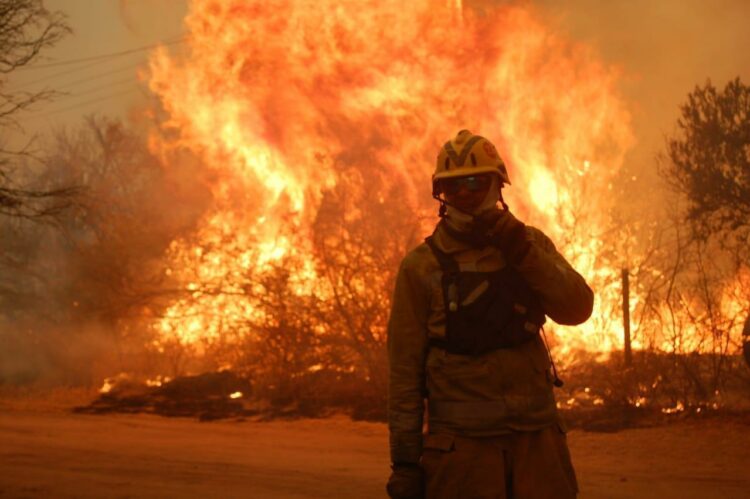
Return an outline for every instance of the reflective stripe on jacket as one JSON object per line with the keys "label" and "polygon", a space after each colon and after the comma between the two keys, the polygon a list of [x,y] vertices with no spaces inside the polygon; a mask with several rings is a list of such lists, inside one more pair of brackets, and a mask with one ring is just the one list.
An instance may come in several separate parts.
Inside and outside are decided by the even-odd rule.
{"label": "reflective stripe on jacket", "polygon": [[[388,328],[389,382],[389,423],[392,462],[418,462],[422,452],[422,429],[425,398],[429,400],[430,430],[466,436],[489,436],[505,434],[515,430],[537,430],[553,424],[557,417],[546,352],[539,338],[517,347],[497,350],[478,356],[453,355],[438,348],[429,348],[429,339],[445,336],[445,315],[443,293],[440,283],[442,272],[436,258],[426,244],[421,244],[404,257],[398,272]],[[581,324],[590,316],[593,305],[593,293],[584,280],[556,250],[552,242],[538,229],[526,227],[531,249],[518,266],[527,282],[538,294],[548,317],[560,324]],[[490,272],[503,268],[505,262],[500,251],[493,247],[474,249],[452,238],[439,227],[434,239],[439,248],[457,261],[462,271]]]}

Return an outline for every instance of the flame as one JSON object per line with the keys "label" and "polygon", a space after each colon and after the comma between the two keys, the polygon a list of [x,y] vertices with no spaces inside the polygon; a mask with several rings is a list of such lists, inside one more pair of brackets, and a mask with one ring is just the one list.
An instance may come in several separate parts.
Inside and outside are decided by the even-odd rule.
{"label": "flame", "polygon": [[[172,342],[196,346],[253,334],[252,322],[267,315],[252,297],[262,292],[261,277],[283,261],[295,261],[288,283],[294,295],[329,299],[333,294],[312,257],[315,226],[326,192],[343,187],[354,195],[409,207],[426,235],[436,221],[436,207],[429,196],[432,161],[441,143],[465,127],[492,139],[507,162],[512,183],[505,199],[521,219],[544,230],[597,292],[593,318],[579,328],[556,328],[557,347],[563,356],[577,348],[606,353],[622,347],[620,270],[629,264],[628,251],[611,251],[616,243],[609,235],[616,178],[634,141],[628,109],[617,90],[618,69],[604,65],[591,47],[569,41],[544,24],[530,6],[501,6],[476,12],[457,0],[364,0],[357,2],[326,0],[193,0],[186,22],[188,55],[177,58],[162,47],[151,55],[148,82],[167,117],[151,138],[151,148],[163,157],[184,149],[200,159],[208,174],[214,204],[192,237],[174,241],[169,249],[170,274],[190,295],[173,303],[156,326],[159,349]],[[355,204],[345,214],[346,220],[360,220],[369,215]],[[640,306],[644,297],[635,289],[629,301],[632,311]],[[633,324],[634,348],[642,347],[638,324]],[[729,297],[723,308],[737,306]],[[372,283],[358,282],[358,290]]]}
{"label": "flame", "polygon": [[101,388],[100,386],[99,393],[104,394],[106,394],[110,392],[114,386],[114,381],[110,378],[105,378],[105,379]]}
{"label": "flame", "polygon": [[155,376],[157,377],[151,379],[147,379],[145,382],[147,387],[160,387],[171,380],[171,378],[167,376]]}
{"label": "flame", "polygon": [[[294,275],[296,294],[326,293],[311,255],[312,225],[326,191],[342,185],[365,192],[371,169],[381,173],[380,202],[404,204],[426,221],[422,230],[429,231],[437,208],[428,197],[433,158],[440,144],[462,128],[470,128],[494,140],[508,164],[512,181],[507,201],[519,217],[545,230],[590,281],[608,279],[613,269],[604,267],[598,256],[605,243],[600,237],[614,179],[633,140],[628,110],[616,91],[617,70],[602,65],[591,48],[565,40],[546,27],[528,7],[498,7],[479,14],[463,6],[461,1],[366,1],[356,2],[287,0],[261,1],[214,0],[193,2],[186,21],[189,55],[181,59],[160,48],[151,56],[149,84],[168,117],[150,143],[160,155],[184,148],[200,158],[212,175],[213,209],[206,215],[193,238],[174,241],[170,248],[170,276],[183,283],[192,296],[174,302],[157,325],[160,345],[173,340],[189,345],[225,337],[228,331],[248,335],[247,317],[263,317],[241,276],[256,275],[293,255],[301,263]],[[617,344],[618,331],[610,325],[610,303],[618,303],[619,294],[594,285],[598,292],[595,318],[582,328],[558,330],[561,345],[610,350]],[[385,194],[393,184],[401,187],[402,198],[389,200]]]}
{"label": "flame", "polygon": [[660,411],[665,414],[676,414],[684,411],[686,409],[685,408],[684,404],[680,401],[678,401],[674,407],[666,408],[664,408]]}

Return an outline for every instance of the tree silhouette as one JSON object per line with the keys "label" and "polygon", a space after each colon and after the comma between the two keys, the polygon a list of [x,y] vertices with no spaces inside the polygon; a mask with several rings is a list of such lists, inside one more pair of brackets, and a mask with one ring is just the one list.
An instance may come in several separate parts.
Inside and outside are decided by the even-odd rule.
{"label": "tree silhouette", "polygon": [[728,83],[723,90],[719,90],[708,81],[704,87],[696,87],[688,96],[688,100],[681,108],[681,116],[677,123],[678,133],[667,141],[667,166],[664,171],[667,181],[679,192],[685,195],[688,203],[686,217],[696,230],[696,235],[703,239],[710,235],[725,232],[740,232],[744,234],[750,229],[750,89],[737,78]]}
{"label": "tree silhouette", "polygon": [[[28,91],[9,91],[7,81],[9,75],[18,69],[32,64],[38,60],[43,50],[55,44],[70,31],[62,13],[46,11],[41,0],[0,0],[0,130],[19,125],[17,119],[20,114],[37,102],[51,98],[54,94],[52,90]],[[20,186],[13,181],[11,170],[19,160],[27,159],[31,156],[28,145],[17,150],[8,149],[0,145],[0,215],[34,219],[44,219],[56,216],[69,205],[77,190],[70,188],[57,188],[44,190]]]}

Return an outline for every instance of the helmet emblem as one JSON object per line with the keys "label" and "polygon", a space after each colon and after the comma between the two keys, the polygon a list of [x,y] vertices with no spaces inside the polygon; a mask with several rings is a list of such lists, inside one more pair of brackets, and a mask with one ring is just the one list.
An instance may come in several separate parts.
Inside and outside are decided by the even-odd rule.
{"label": "helmet emblem", "polygon": [[489,142],[488,141],[484,141],[483,143],[483,147],[485,152],[489,157],[493,158],[497,158],[498,156],[497,152],[493,145]]}

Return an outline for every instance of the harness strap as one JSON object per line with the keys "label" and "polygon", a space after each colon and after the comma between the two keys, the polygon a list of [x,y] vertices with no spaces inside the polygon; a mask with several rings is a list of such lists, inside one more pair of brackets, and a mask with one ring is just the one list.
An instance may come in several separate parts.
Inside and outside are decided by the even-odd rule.
{"label": "harness strap", "polygon": [[[464,275],[458,262],[437,245],[433,234],[424,240],[437,260],[442,271],[441,284],[445,314],[445,337],[429,337],[429,347],[438,347],[451,353],[463,355],[476,355],[500,348],[511,348],[530,340],[538,334],[538,329],[544,322],[544,314],[534,295],[518,272],[509,267],[495,272],[484,272],[466,271]],[[485,289],[478,294],[475,300],[463,302],[483,284],[477,280],[477,275],[485,275]]]}
{"label": "harness strap", "polygon": [[442,270],[447,273],[458,273],[460,270],[458,263],[446,253],[439,248],[438,247],[434,240],[434,233],[424,240],[435,256]]}
{"label": "harness strap", "polygon": [[[449,309],[449,298],[445,291],[445,281],[454,279],[460,272],[460,267],[456,261],[438,247],[434,240],[434,233],[424,240],[436,258],[443,272],[443,278],[444,306],[447,314]],[[429,346],[444,349],[448,349],[446,338],[429,338]],[[447,323],[446,328],[447,331]]]}
{"label": "harness strap", "polygon": [[486,246],[486,244],[479,244],[476,237],[461,231],[457,230],[444,220],[442,220],[439,224],[451,237],[459,241],[469,245],[475,248]]}

